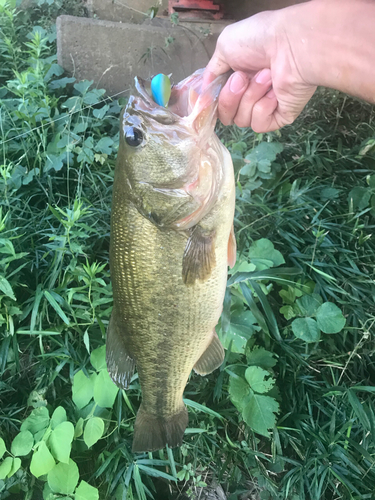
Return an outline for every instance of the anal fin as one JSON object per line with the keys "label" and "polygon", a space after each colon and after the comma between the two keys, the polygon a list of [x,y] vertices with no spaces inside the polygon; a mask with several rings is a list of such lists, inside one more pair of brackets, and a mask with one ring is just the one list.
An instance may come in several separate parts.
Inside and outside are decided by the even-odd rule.
{"label": "anal fin", "polygon": [[210,373],[216,369],[222,364],[224,359],[225,353],[224,349],[214,329],[213,336],[211,342],[193,367],[194,371],[200,375],[206,375]]}
{"label": "anal fin", "polygon": [[107,331],[106,350],[106,362],[109,375],[116,385],[123,389],[128,389],[130,382],[135,370],[135,360],[127,353],[124,341],[122,337],[124,333],[116,320],[114,312],[113,312],[110,319]]}
{"label": "anal fin", "polygon": [[198,224],[193,230],[187,242],[183,258],[182,274],[184,283],[188,285],[194,284],[196,280],[204,280],[209,277],[216,262],[215,253],[215,232],[205,232]]}

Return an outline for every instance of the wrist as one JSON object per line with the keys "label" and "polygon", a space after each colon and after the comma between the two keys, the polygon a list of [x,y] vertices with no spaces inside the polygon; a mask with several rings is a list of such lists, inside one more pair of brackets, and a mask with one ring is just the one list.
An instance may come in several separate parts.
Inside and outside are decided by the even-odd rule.
{"label": "wrist", "polygon": [[283,43],[290,60],[297,70],[303,83],[315,86],[324,86],[336,89],[365,99],[374,102],[375,98],[374,88],[375,76],[374,56],[375,52],[375,34],[374,30],[375,4],[372,0],[316,0],[286,8],[279,11],[278,21],[279,25],[278,30],[282,39],[279,43]]}
{"label": "wrist", "polygon": [[315,86],[324,85],[321,81],[322,77],[323,56],[322,49],[328,43],[324,39],[328,37],[329,28],[325,29],[321,23],[321,18],[322,12],[320,0],[316,0],[305,3],[285,8],[275,12],[275,20],[274,27],[276,35],[276,41],[272,58],[280,64],[280,58],[283,58],[283,71],[287,74],[291,71],[294,75],[294,79],[300,79],[301,83]]}

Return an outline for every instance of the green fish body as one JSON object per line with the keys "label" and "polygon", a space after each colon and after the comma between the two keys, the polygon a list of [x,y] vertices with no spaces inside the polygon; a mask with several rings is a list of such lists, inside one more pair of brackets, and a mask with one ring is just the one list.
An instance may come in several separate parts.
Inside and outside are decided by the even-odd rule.
{"label": "green fish body", "polygon": [[188,420],[188,415],[183,400],[183,392],[192,369],[203,376],[222,364],[224,351],[214,329],[220,316],[226,287],[228,259],[233,266],[235,257],[235,242],[232,229],[235,197],[233,169],[230,155],[214,133],[218,95],[225,78],[216,79],[205,91],[200,93],[201,71],[173,88],[169,110],[155,104],[147,94],[141,82],[137,84],[140,97],[132,96],[122,115],[120,143],[114,182],[111,221],[110,261],[114,306],[107,334],[107,367],[112,378],[119,387],[127,389],[136,366],[142,391],[142,402],[136,418],[132,451],[150,451],[180,445]]}

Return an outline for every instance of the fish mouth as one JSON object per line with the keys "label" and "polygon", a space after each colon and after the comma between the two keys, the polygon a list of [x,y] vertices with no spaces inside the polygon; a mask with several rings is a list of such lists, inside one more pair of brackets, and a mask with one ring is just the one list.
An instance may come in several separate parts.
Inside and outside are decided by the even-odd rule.
{"label": "fish mouth", "polygon": [[[152,99],[151,85],[151,81],[145,80],[139,77],[135,77],[135,87],[139,97],[135,97],[133,102],[134,110],[142,113],[148,117],[157,121],[163,124],[172,124],[176,122],[181,118],[188,117],[193,111],[194,107],[202,93],[202,87],[204,68],[196,71],[191,75],[180,82],[172,86],[170,99],[167,108],[159,105]],[[231,71],[218,77],[205,88],[204,92],[210,95],[211,103],[217,103],[220,92],[232,72]]]}
{"label": "fish mouth", "polygon": [[164,125],[169,125],[173,124],[178,120],[178,116],[177,116],[169,110],[157,104],[152,98],[146,89],[148,82],[139,77],[135,77],[135,85],[138,95],[139,96],[132,96],[129,101],[127,108],[127,112],[130,114],[134,114],[139,113],[145,117]]}

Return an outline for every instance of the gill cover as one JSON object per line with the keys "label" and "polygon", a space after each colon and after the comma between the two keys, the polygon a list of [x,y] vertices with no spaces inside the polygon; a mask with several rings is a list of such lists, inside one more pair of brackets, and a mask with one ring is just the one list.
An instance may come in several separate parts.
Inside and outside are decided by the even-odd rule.
{"label": "gill cover", "polygon": [[124,140],[120,142],[119,158],[123,158],[126,171],[127,182],[131,189],[130,195],[135,205],[142,214],[159,227],[173,227],[179,230],[185,230],[193,227],[210,211],[215,202],[220,186],[222,171],[213,134],[217,116],[217,107],[219,94],[229,75],[221,75],[202,91],[202,80],[203,70],[199,70],[192,75],[173,87],[168,108],[159,105],[152,99],[151,83],[136,77],[135,82],[137,94],[131,97],[123,115],[122,132]]}

